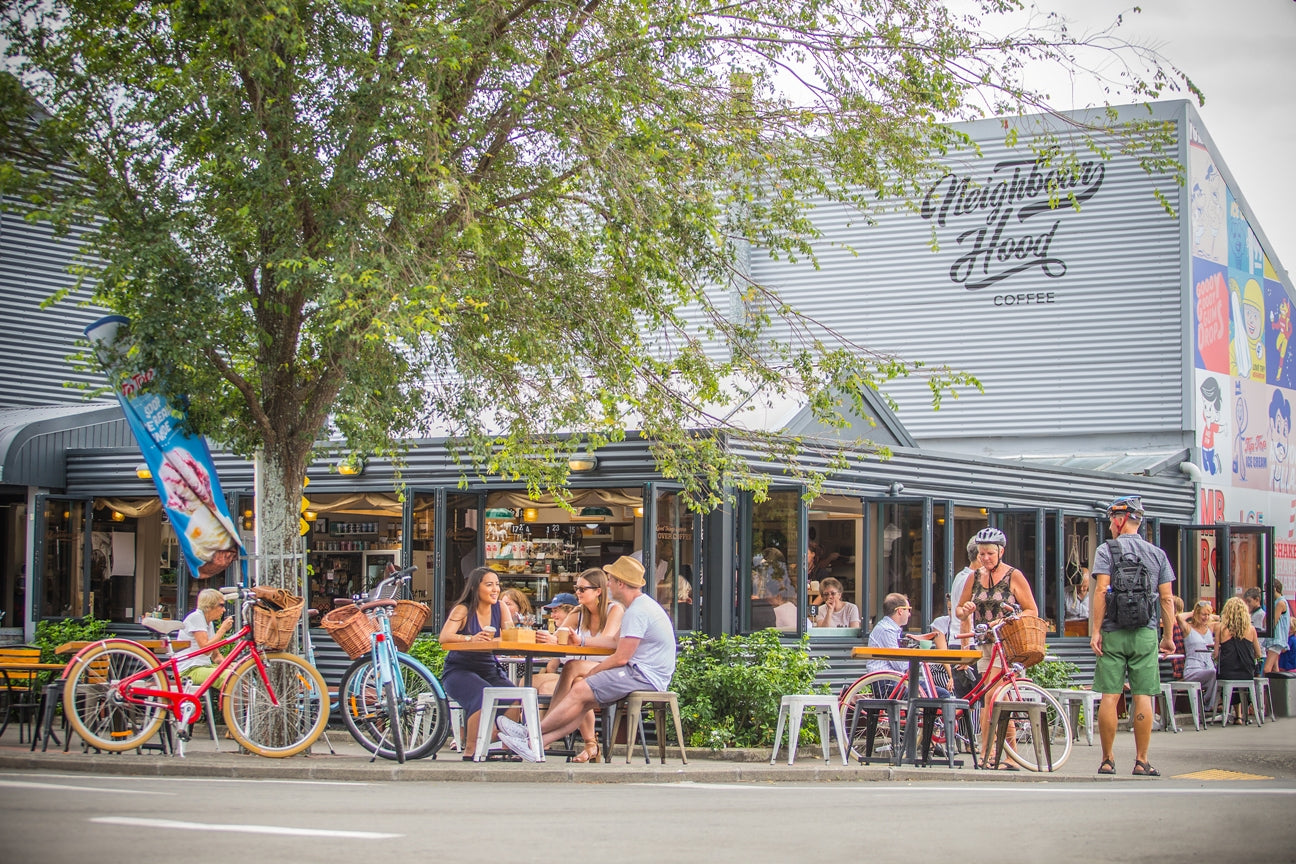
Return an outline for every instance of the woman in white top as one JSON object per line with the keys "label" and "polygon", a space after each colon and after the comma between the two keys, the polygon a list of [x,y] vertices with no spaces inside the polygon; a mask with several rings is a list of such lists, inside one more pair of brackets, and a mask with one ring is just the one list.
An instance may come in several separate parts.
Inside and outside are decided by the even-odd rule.
{"label": "woman in white top", "polygon": [[819,581],[822,603],[815,623],[816,627],[860,627],[861,617],[857,605],[843,600],[843,586],[835,577],[827,577]]}
{"label": "woman in white top", "polygon": [[1213,712],[1216,693],[1217,673],[1213,657],[1219,625],[1217,621],[1212,621],[1210,600],[1198,600],[1191,613],[1183,612],[1177,616],[1182,630],[1185,655],[1182,680],[1200,682],[1207,712]]}
{"label": "woman in white top", "polygon": [[[574,591],[578,600],[577,606],[559,626],[570,630],[573,641],[583,645],[595,634],[615,638],[619,635],[624,607],[607,596],[607,576],[601,568],[589,568],[576,577]],[[599,662],[573,656],[564,663],[549,705],[550,711],[566,696],[577,679],[596,667]],[[582,718],[579,728],[584,744],[582,751],[575,756],[573,761],[583,763],[598,759],[601,750],[594,732],[595,720],[592,709]],[[541,629],[536,635],[538,642],[553,642],[557,636]]]}
{"label": "woman in white top", "polygon": [[[208,588],[201,591],[197,598],[197,608],[184,618],[180,637],[190,640],[190,646],[183,654],[206,646],[212,642],[219,641],[227,635],[233,624],[233,617],[226,617],[217,628],[213,623],[223,616],[226,599],[219,590]],[[212,653],[202,652],[177,660],[177,668],[183,679],[196,684],[204,683],[216,669]]]}

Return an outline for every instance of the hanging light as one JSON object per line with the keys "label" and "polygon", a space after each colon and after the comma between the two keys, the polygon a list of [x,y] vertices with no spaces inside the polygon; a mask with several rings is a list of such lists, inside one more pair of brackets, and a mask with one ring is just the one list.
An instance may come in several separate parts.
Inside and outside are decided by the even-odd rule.
{"label": "hanging light", "polygon": [[147,463],[140,463],[135,467],[135,472],[138,478],[144,480],[149,480],[153,476],[150,468]]}
{"label": "hanging light", "polygon": [[315,511],[311,510],[307,510],[303,512],[302,517],[305,521],[310,522],[316,522],[318,515]]}
{"label": "hanging light", "polygon": [[577,455],[568,458],[568,467],[570,471],[580,473],[592,471],[596,469],[598,464],[597,458],[592,455]]}
{"label": "hanging light", "polygon": [[505,508],[490,508],[485,511],[485,518],[492,519],[499,519],[512,520],[515,515],[511,509]]}
{"label": "hanging light", "polygon": [[537,508],[531,507],[523,509],[523,522],[532,523],[539,521],[539,512]]}
{"label": "hanging light", "polygon": [[606,507],[583,507],[578,516],[577,521],[586,522],[601,522],[613,515],[611,510]]}
{"label": "hanging light", "polygon": [[124,522],[126,518],[124,514],[119,511],[114,510],[111,514],[112,521],[119,522]]}
{"label": "hanging light", "polygon": [[338,463],[338,473],[344,476],[358,476],[364,473],[365,464],[363,460],[356,459]]}
{"label": "hanging light", "polygon": [[635,517],[640,518],[644,516],[645,511],[643,505],[638,506],[634,507],[634,513]]}

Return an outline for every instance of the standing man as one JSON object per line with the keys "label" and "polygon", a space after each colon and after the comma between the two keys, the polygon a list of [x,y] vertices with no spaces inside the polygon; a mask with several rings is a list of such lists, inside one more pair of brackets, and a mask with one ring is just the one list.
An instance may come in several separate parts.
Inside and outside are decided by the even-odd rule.
{"label": "standing man", "polygon": [[[611,597],[625,607],[619,637],[592,636],[582,640],[582,644],[616,648],[615,652],[601,661],[588,675],[574,684],[566,697],[548,710],[541,724],[542,745],[546,747],[577,729],[584,713],[600,705],[613,704],[635,690],[667,691],[676,666],[676,646],[673,625],[661,606],[641,591],[645,583],[643,564],[631,557],[623,556],[604,568]],[[511,750],[528,762],[538,762],[544,755],[532,749],[525,726],[502,715],[496,719],[500,740]]]}
{"label": "standing man", "polygon": [[[1098,547],[1093,566],[1094,588],[1091,607],[1091,646],[1096,656],[1093,688],[1103,694],[1098,716],[1103,759],[1098,774],[1115,774],[1114,745],[1117,726],[1117,707],[1127,676],[1132,697],[1131,713],[1136,753],[1133,774],[1137,776],[1159,776],[1159,772],[1146,760],[1151,733],[1154,699],[1160,692],[1158,646],[1163,653],[1173,652],[1173,590],[1175,575],[1163,551],[1138,535],[1145,511],[1138,496],[1126,496],[1115,499],[1107,508],[1109,528],[1121,552],[1121,561],[1115,561],[1108,543]],[[1130,627],[1127,616],[1118,611],[1117,600],[1140,600],[1127,591],[1121,599],[1112,591],[1114,571],[1127,569],[1130,557],[1136,560],[1146,581],[1143,598],[1146,622]],[[1162,631],[1159,647],[1156,630]]]}

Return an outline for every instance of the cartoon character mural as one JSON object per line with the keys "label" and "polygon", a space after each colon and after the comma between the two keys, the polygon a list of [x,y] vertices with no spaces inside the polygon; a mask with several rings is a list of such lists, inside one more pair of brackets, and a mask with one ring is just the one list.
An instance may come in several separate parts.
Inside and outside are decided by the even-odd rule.
{"label": "cartoon character mural", "polygon": [[1274,341],[1276,367],[1273,378],[1274,382],[1282,380],[1287,357],[1287,351],[1293,328],[1292,321],[1292,305],[1285,297],[1280,300],[1277,309],[1270,311],[1269,320],[1269,329],[1276,334]]}
{"label": "cartoon character mural", "polygon": [[1245,394],[1240,381],[1234,381],[1235,417],[1234,436],[1235,434],[1232,468],[1232,472],[1238,480],[1245,483],[1247,479],[1246,438],[1245,434],[1248,425],[1249,415]]}
{"label": "cartoon character mural", "polygon": [[1209,376],[1200,384],[1202,426],[1201,430],[1202,470],[1211,475],[1219,474],[1221,470],[1220,462],[1216,452],[1216,435],[1223,427],[1222,394],[1218,379]]}
{"label": "cartoon character mural", "polygon": [[1230,329],[1232,345],[1230,373],[1234,376],[1262,382],[1266,380],[1265,369],[1265,330],[1264,297],[1258,279],[1246,278],[1245,287],[1240,287],[1237,279],[1231,276],[1229,280],[1231,311]]}
{"label": "cartoon character mural", "polygon": [[1226,231],[1224,184],[1220,175],[1208,156],[1199,157],[1205,162],[1204,166],[1198,166],[1197,152],[1193,152],[1194,181],[1191,192],[1193,254],[1221,264],[1227,260],[1224,238]]}
{"label": "cartoon character mural", "polygon": [[1290,436],[1292,415],[1290,401],[1284,396],[1282,390],[1275,388],[1272,394],[1268,413],[1269,419],[1269,446],[1270,490],[1277,492],[1296,492],[1296,465],[1290,457]]}

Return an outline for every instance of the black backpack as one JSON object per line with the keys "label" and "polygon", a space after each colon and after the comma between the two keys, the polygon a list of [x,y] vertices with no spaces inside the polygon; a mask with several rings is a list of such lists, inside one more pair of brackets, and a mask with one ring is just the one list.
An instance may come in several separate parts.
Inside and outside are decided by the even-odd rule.
{"label": "black backpack", "polygon": [[1106,607],[1105,620],[1114,624],[1117,629],[1128,629],[1146,626],[1152,621],[1158,598],[1155,577],[1139,556],[1125,554],[1120,543],[1114,538],[1106,541],[1111,561],[1111,568],[1108,601]]}

